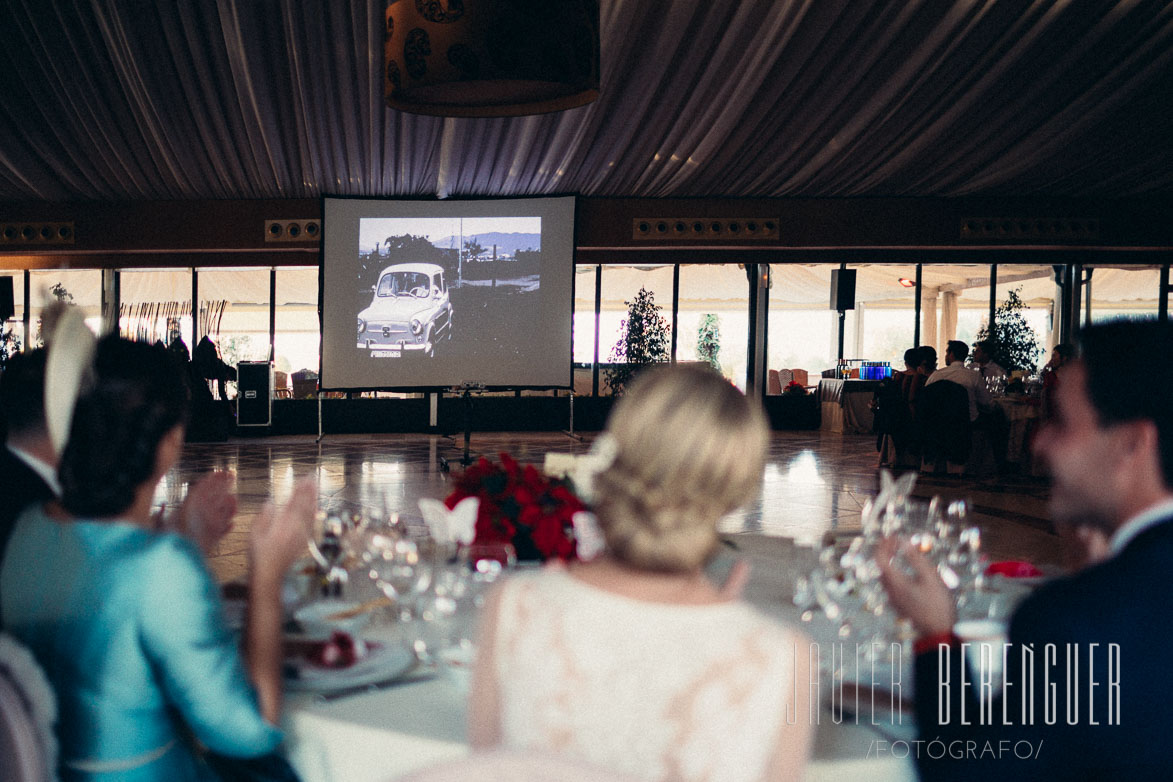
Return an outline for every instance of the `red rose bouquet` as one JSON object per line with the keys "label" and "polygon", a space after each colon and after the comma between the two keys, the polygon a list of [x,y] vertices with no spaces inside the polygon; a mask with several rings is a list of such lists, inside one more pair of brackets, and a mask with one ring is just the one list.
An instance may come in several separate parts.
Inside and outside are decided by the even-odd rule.
{"label": "red rose bouquet", "polygon": [[454,489],[444,501],[449,510],[466,497],[474,496],[480,499],[474,543],[511,543],[519,560],[575,559],[577,555],[573,521],[574,513],[586,509],[566,482],[544,476],[532,465],[522,466],[506,453],[499,453],[499,465],[483,457],[457,478]]}
{"label": "red rose bouquet", "polygon": [[794,395],[806,395],[806,389],[804,385],[796,381],[792,381],[784,388],[784,393]]}

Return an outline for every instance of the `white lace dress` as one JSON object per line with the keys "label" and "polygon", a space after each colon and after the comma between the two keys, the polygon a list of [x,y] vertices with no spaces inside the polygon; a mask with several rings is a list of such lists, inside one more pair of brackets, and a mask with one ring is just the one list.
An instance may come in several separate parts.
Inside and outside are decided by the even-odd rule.
{"label": "white lace dress", "polygon": [[551,752],[636,777],[652,780],[703,780],[735,782],[763,779],[776,747],[782,719],[798,719],[793,712],[794,664],[799,636],[760,615],[744,604],[670,605],[640,601],[598,589],[559,569],[512,577],[503,587],[499,607],[494,654],[501,712],[502,744],[511,749]]}

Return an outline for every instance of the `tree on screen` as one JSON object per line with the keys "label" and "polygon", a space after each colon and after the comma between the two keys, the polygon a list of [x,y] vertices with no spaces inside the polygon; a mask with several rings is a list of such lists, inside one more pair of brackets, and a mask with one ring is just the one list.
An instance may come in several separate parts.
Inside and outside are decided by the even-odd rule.
{"label": "tree on screen", "polygon": [[669,361],[668,345],[670,328],[665,318],[660,314],[663,308],[655,304],[653,293],[642,287],[633,301],[624,301],[628,308],[628,316],[620,322],[620,337],[610,353],[610,360],[613,366],[607,370],[607,380],[614,394],[620,395],[640,370],[652,364]]}

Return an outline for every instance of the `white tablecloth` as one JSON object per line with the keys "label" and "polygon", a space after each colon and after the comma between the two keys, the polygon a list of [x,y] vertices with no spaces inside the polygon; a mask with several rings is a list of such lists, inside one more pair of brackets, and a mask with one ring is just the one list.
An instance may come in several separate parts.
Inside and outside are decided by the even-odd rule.
{"label": "white tablecloth", "polygon": [[819,381],[818,394],[822,419],[821,429],[835,433],[859,433],[868,434],[872,432],[874,415],[870,405],[877,385],[876,381],[848,380],[825,378]]}
{"label": "white tablecloth", "polygon": [[[444,677],[350,697],[330,703],[317,702],[312,696],[296,695],[288,699],[285,720],[287,754],[304,782],[373,782],[391,779],[425,767],[464,756],[469,752],[465,739],[465,691],[459,684]],[[847,782],[866,779],[870,782],[913,782],[915,773],[911,759],[893,756],[892,738],[913,739],[911,718],[905,717],[903,726],[882,726],[883,734],[867,725],[846,721],[835,725],[824,712],[817,732],[813,758],[804,777],[811,782]]]}
{"label": "white tablecloth", "polygon": [[[465,723],[466,684],[444,675],[436,679],[325,702],[305,693],[288,696],[285,709],[286,750],[304,782],[371,782],[389,779],[467,754]],[[876,730],[866,724],[834,723],[828,712],[822,711],[813,755],[805,777],[812,782],[845,782],[864,779],[877,782],[911,782],[916,779],[912,758],[894,758],[890,747],[892,739],[913,740],[915,729],[911,715],[903,715],[899,724],[884,724]],[[799,568],[811,566],[806,560],[815,556],[813,550],[797,548],[782,539],[765,540],[758,557],[747,556],[753,569],[743,597],[757,608],[781,621],[797,624],[797,610],[790,601],[791,580]],[[834,639],[833,630],[816,623],[800,625],[821,646]],[[392,626],[374,626],[365,633],[393,643],[400,629]],[[730,552],[723,552],[714,566],[714,578],[721,580],[734,559]],[[911,667],[904,677],[909,683],[905,696],[911,695]]]}

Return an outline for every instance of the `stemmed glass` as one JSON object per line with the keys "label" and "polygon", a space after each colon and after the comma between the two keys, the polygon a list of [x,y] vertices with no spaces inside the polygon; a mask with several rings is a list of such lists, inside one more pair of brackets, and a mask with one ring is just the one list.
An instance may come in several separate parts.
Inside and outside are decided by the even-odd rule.
{"label": "stemmed glass", "polygon": [[319,510],[315,516],[307,536],[309,550],[318,567],[320,578],[320,590],[323,596],[339,596],[348,580],[347,570],[342,566],[347,552],[344,542],[348,536],[362,525],[361,516],[344,514]]}

